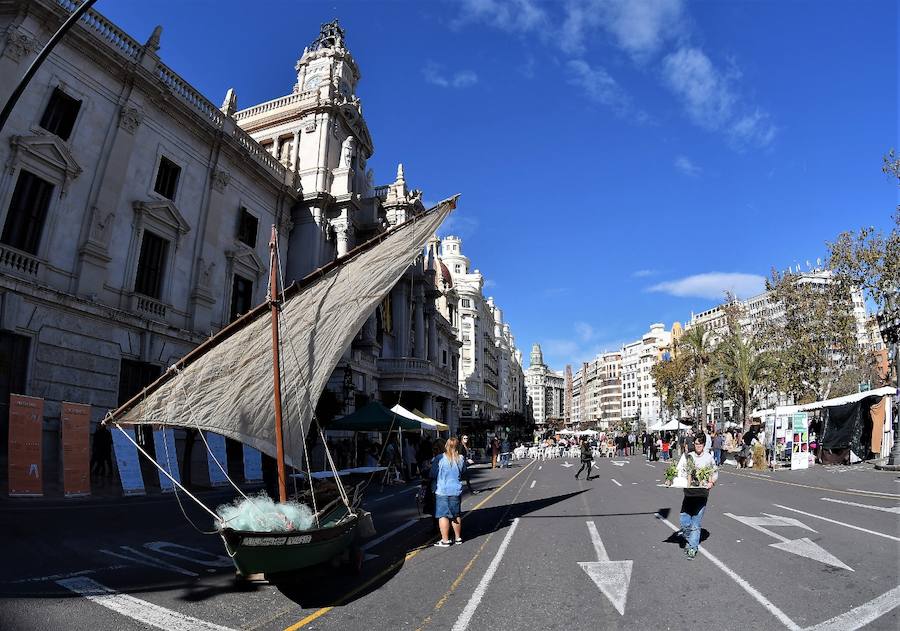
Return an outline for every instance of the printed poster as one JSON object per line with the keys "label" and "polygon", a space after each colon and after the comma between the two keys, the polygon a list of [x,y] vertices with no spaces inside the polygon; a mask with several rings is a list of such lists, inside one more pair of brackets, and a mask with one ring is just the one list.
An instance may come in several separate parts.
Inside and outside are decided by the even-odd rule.
{"label": "printed poster", "polygon": [[[181,483],[179,472],[177,452],[175,447],[174,430],[170,428],[166,429],[157,429],[153,431],[155,453],[157,462],[177,481]],[[175,486],[169,478],[157,469],[160,483],[160,487],[163,492],[172,492]]]}
{"label": "printed poster", "polygon": [[808,414],[804,412],[792,415],[792,433],[791,470],[808,468],[809,460],[808,419]]}
{"label": "printed poster", "polygon": [[91,412],[91,405],[62,402],[61,407],[63,475],[64,496],[69,497],[74,497],[90,495],[90,453],[89,443]]}
{"label": "printed poster", "polygon": [[225,437],[221,435],[208,432],[204,432],[209,448],[207,456],[210,486],[214,487],[223,486],[228,484],[227,478],[215,460],[217,460],[227,472],[227,458]]}
{"label": "printed poster", "polygon": [[775,420],[774,437],[774,442],[775,456],[777,460],[784,460],[790,458],[790,451],[787,445],[787,437],[786,439],[788,419],[786,416],[777,416]]}
{"label": "printed poster", "polygon": [[37,497],[43,495],[42,480],[43,399],[20,395],[10,394],[8,456],[9,496],[28,496]]}
{"label": "printed poster", "polygon": [[134,427],[122,428],[112,426],[111,431],[116,462],[123,491],[123,495],[145,495],[145,490],[136,447],[123,433],[124,431],[133,441],[135,437]]}
{"label": "printed poster", "polygon": [[261,453],[256,449],[245,444],[243,444],[243,451],[244,477],[245,482],[257,482],[262,481],[261,460]]}

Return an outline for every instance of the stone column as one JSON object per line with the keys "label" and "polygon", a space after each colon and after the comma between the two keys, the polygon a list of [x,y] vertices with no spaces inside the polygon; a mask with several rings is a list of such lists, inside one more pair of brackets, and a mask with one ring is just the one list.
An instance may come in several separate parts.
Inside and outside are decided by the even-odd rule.
{"label": "stone column", "polygon": [[420,284],[415,290],[415,310],[414,314],[415,320],[415,357],[422,359],[426,359],[425,339],[426,341],[425,331],[424,308],[424,291]]}
{"label": "stone column", "polygon": [[429,305],[427,312],[428,326],[428,337],[427,358],[437,365],[439,360],[438,353],[438,346],[437,323],[436,311],[433,305]]}
{"label": "stone column", "polygon": [[393,307],[393,332],[395,340],[395,352],[397,357],[408,357],[408,349],[409,321],[407,316],[408,310],[408,296],[406,280],[403,277],[393,291],[392,303]]}
{"label": "stone column", "polygon": [[346,255],[349,250],[350,234],[350,230],[349,226],[339,224],[335,226],[336,246],[337,256],[340,257]]}
{"label": "stone column", "polygon": [[422,412],[427,416],[434,419],[434,397],[430,394],[426,394],[423,400],[423,408]]}
{"label": "stone column", "polygon": [[293,140],[291,162],[291,168],[295,173],[299,172],[299,151],[300,133],[299,129],[294,132],[293,136]]}

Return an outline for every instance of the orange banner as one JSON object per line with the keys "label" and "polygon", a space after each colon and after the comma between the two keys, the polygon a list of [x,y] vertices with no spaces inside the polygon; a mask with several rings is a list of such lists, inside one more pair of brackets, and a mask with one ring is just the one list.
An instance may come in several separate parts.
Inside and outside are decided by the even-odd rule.
{"label": "orange banner", "polygon": [[90,405],[62,402],[62,412],[61,416],[62,426],[63,477],[65,497],[90,495],[90,461],[89,440],[91,409]]}
{"label": "orange banner", "polygon": [[9,496],[43,496],[42,479],[42,441],[43,419],[43,399],[12,394],[10,394],[8,457],[9,477]]}

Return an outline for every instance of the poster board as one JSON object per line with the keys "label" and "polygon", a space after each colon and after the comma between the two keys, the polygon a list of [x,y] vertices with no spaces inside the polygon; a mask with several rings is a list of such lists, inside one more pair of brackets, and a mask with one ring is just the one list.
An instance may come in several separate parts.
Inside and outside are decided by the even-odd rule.
{"label": "poster board", "polygon": [[[154,437],[154,447],[157,462],[176,480],[181,483],[178,464],[178,458],[175,445],[174,430],[170,428],[166,429],[155,429],[153,433]],[[164,492],[170,492],[174,491],[174,485],[170,479],[157,469],[161,491]]]}
{"label": "poster board", "polygon": [[10,399],[8,431],[8,460],[9,497],[39,497],[43,495],[42,470],[43,399],[19,395],[11,394]]}
{"label": "poster board", "polygon": [[145,489],[136,447],[122,434],[123,430],[133,441],[135,437],[134,427],[114,427],[111,431],[117,467],[124,496],[145,495]]}
{"label": "poster board", "polygon": [[61,406],[63,483],[65,497],[77,497],[90,495],[90,454],[89,441],[91,414],[91,405],[63,402]]}
{"label": "poster board", "polygon": [[791,469],[794,470],[808,468],[809,462],[809,448],[808,413],[804,412],[792,414],[791,443],[792,447],[791,454]]}
{"label": "poster board", "polygon": [[256,449],[245,444],[242,445],[243,451],[243,460],[244,476],[245,482],[258,482],[262,481],[261,461],[261,453]]}
{"label": "poster board", "polygon": [[213,458],[213,455],[227,472],[227,458],[225,437],[221,435],[208,432],[203,432],[209,447],[207,458],[208,469],[210,486],[215,487],[224,486],[228,484],[228,480]]}
{"label": "poster board", "polygon": [[788,431],[787,428],[790,423],[790,418],[786,415],[779,415],[775,417],[774,430],[774,457],[776,461],[785,461],[790,460],[791,454],[791,450],[787,443],[788,441],[787,435]]}

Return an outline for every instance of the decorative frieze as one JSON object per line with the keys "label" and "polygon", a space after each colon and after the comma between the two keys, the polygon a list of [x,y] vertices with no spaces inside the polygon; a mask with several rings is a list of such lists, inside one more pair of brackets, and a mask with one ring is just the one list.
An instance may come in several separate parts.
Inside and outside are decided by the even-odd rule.
{"label": "decorative frieze", "polygon": [[212,185],[215,190],[222,194],[230,182],[231,176],[229,172],[223,169],[214,169],[212,176]]}
{"label": "decorative frieze", "polygon": [[32,52],[36,53],[39,49],[38,43],[34,38],[19,30],[13,30],[8,33],[7,38],[6,45],[3,51],[3,56],[8,57],[17,63],[27,54]]}
{"label": "decorative frieze", "polygon": [[123,106],[120,111],[119,126],[127,132],[133,134],[141,123],[143,119],[143,114],[138,108],[127,106]]}

